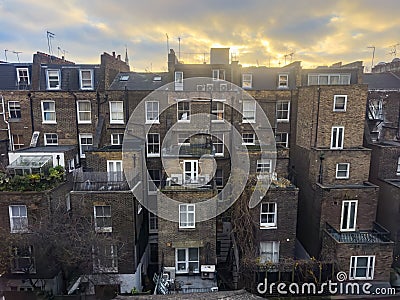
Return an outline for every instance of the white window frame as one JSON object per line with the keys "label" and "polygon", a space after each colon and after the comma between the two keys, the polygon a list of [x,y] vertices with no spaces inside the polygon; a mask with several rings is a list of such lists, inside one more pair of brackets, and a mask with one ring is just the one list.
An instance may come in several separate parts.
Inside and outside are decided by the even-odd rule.
{"label": "white window frame", "polygon": [[[56,106],[55,101],[51,100],[45,100],[41,101],[42,122],[44,124],[55,124],[57,123],[56,116]],[[51,103],[54,105],[54,109],[45,110],[44,105],[44,103]],[[45,118],[46,114],[53,114],[54,116],[54,120],[48,120]]]}
{"label": "white window frame", "polygon": [[[10,233],[16,233],[27,232],[28,230],[28,217],[27,206],[25,205],[10,205],[9,208]],[[18,210],[18,214],[14,215],[13,214],[13,208]],[[19,225],[15,224],[19,222]]]}
{"label": "white window frame", "polygon": [[[347,95],[334,95],[334,98],[333,111],[338,112],[346,112],[347,104]],[[343,108],[338,108],[336,107],[338,99],[342,99],[342,98],[344,99]]]}
{"label": "white window frame", "polygon": [[[124,124],[124,105],[123,101],[111,101],[109,102],[110,120],[110,124]],[[117,104],[118,107],[120,104],[120,109],[115,111],[113,109],[113,104]]]}
{"label": "white window frame", "polygon": [[111,145],[122,145],[124,133],[114,133],[112,134],[111,135]]}
{"label": "white window frame", "polygon": [[[93,271],[96,273],[117,273],[118,271],[118,263],[117,246],[115,245],[102,245],[97,247],[93,247]],[[107,267],[103,265],[102,264],[102,259],[110,259],[111,261],[111,266]],[[110,257],[106,257],[106,248],[104,247],[110,247]],[[96,257],[95,253],[97,249],[98,256]]]}
{"label": "white window frame", "polygon": [[58,135],[55,133],[45,133],[44,136],[44,145],[47,146],[57,146],[58,144]]}
{"label": "white window frame", "polygon": [[[191,112],[191,102],[186,100],[178,100],[177,105],[177,122],[190,122]],[[185,105],[182,103],[184,103],[188,104],[189,108],[183,107],[185,108],[181,108],[178,106],[183,105]],[[180,115],[181,113],[181,118],[185,113],[187,114],[186,117],[186,119],[180,119]]]}
{"label": "white window frame", "polygon": [[[281,101],[277,101],[276,110],[276,116],[277,122],[289,122],[290,116],[290,101],[288,100],[279,100]],[[278,117],[279,114],[286,115],[286,118]],[[287,109],[285,109],[284,110],[283,105],[286,105],[287,103]]]}
{"label": "white window frame", "polygon": [[258,180],[259,179],[263,179],[271,175],[272,171],[272,159],[269,159],[264,158],[257,160],[256,170]]}
{"label": "white window frame", "polygon": [[[343,200],[342,203],[341,216],[340,227],[340,231],[345,232],[352,231],[356,231],[357,217],[358,204],[358,200]],[[353,219],[353,224],[349,224],[351,223],[351,215],[353,215],[354,221]],[[346,217],[344,213],[346,209],[347,211],[347,215]]]}
{"label": "white window frame", "polygon": [[[61,88],[61,73],[59,69],[48,69],[47,71],[46,69],[46,74],[47,90],[60,90]],[[56,86],[52,87],[51,84],[53,82],[57,82]]]}
{"label": "white window frame", "polygon": [[[344,141],[344,126],[332,126],[331,134],[331,138],[330,149],[334,150],[338,150],[343,149]],[[338,142],[341,140],[341,143]],[[336,130],[336,134],[335,132]]]}
{"label": "white window frame", "polygon": [[[93,69],[80,69],[79,71],[80,89],[83,90],[93,90],[94,85],[93,82]],[[90,74],[90,81],[89,83],[89,79],[83,77],[85,76],[82,74],[87,72],[91,73]]]}
{"label": "white window frame", "polygon": [[158,190],[161,186],[161,170],[157,169],[148,169],[148,177],[149,175],[147,187],[148,191],[148,194],[151,195],[157,194]]}
{"label": "white window frame", "polygon": [[[94,215],[95,231],[98,232],[112,232],[112,216],[111,205],[94,205],[93,207]],[[100,217],[103,221],[103,224],[105,219],[109,220],[111,224],[111,226],[102,226],[98,225],[98,219],[100,219]],[[97,207],[102,208],[102,214],[98,215],[96,211],[96,209]],[[109,208],[109,214],[103,211],[105,207]]]}
{"label": "white window frame", "polygon": [[183,83],[183,72],[181,71],[175,71],[174,78],[175,87],[175,91],[183,91],[184,86]]}
{"label": "white window frame", "polygon": [[225,105],[224,103],[225,99],[220,99],[222,100],[217,99],[213,99],[211,105],[212,106],[211,111],[212,115],[216,117],[215,118],[211,118],[212,122],[224,122],[224,113]]}
{"label": "white window frame", "polygon": [[[255,133],[242,133],[242,145],[255,145]],[[253,141],[250,141],[251,140]]]}
{"label": "white window frame", "polygon": [[[254,100],[243,100],[242,103],[242,122],[245,123],[255,123],[256,121],[256,101]],[[248,114],[250,118],[245,117],[245,113],[249,113]],[[249,105],[249,106],[245,108],[245,103],[248,103]],[[249,115],[251,114],[252,116]]]}
{"label": "white window frame", "polygon": [[[197,160],[183,160],[183,179],[185,184],[192,183],[196,183],[198,182],[199,172],[199,161]],[[188,164],[190,167],[190,169],[187,169]]]}
{"label": "white window frame", "polygon": [[13,150],[15,150],[20,149],[24,147],[23,139],[23,135],[17,134],[13,134],[12,136],[12,140]]}
{"label": "white window frame", "polygon": [[[366,256],[351,256],[350,261],[349,279],[352,280],[373,280],[374,276],[375,259],[375,255],[370,256],[364,255]],[[358,266],[358,260],[362,258],[366,258],[367,260],[367,264],[364,268],[364,266]],[[366,276],[357,276],[357,269],[359,269],[361,268],[365,269]]]}
{"label": "white window frame", "polygon": [[177,141],[178,145],[190,145],[190,134],[184,133],[177,133]]}
{"label": "white window frame", "polygon": [[[159,157],[160,155],[160,145],[161,143],[160,138],[160,134],[158,133],[148,133],[146,137],[146,149],[147,157]],[[158,142],[153,142],[149,143],[149,138],[150,134],[152,136],[157,136],[158,138]],[[156,152],[149,152],[150,146],[157,147],[158,151]],[[154,149],[156,149],[155,147]]]}
{"label": "white window frame", "polygon": [[[336,164],[336,179],[349,179],[349,177],[350,163],[340,163]],[[343,176],[340,176],[339,172],[345,172],[347,173]],[[346,166],[346,169],[340,169],[341,166]]]}
{"label": "white window frame", "polygon": [[[349,85],[351,81],[351,75],[350,73],[346,74],[334,73],[329,74],[317,73],[311,73],[309,74],[308,75],[308,82],[307,80],[308,85]],[[320,77],[327,77],[327,83],[321,83]],[[316,83],[311,83],[310,78],[316,78]],[[332,78],[336,78],[337,76],[337,83],[333,83],[333,82]]]}
{"label": "white window frame", "polygon": [[179,204],[179,228],[182,229],[191,229],[195,228],[196,219],[195,218],[195,204]]}
{"label": "white window frame", "polygon": [[[93,135],[90,133],[82,133],[84,134],[79,134],[79,140],[80,156],[81,158],[85,158],[85,152],[82,147],[85,146],[92,146],[93,144]],[[84,143],[86,144],[82,144],[82,138],[87,139],[91,139],[92,141],[92,143],[90,144]]]}
{"label": "white window frame", "polygon": [[8,101],[8,109],[9,119],[11,119],[16,120],[21,119],[22,112],[21,109],[20,101]]}
{"label": "white window frame", "polygon": [[[159,124],[159,101],[146,101],[145,104],[145,112],[146,124]],[[156,104],[156,110],[154,110],[154,104]],[[149,117],[150,115],[150,119]]]}
{"label": "white window frame", "polygon": [[[175,264],[176,274],[189,273],[190,269],[189,265],[192,263],[193,264],[197,264],[197,267],[192,270],[193,273],[200,273],[200,249],[198,248],[176,248],[175,251]],[[197,259],[195,260],[190,260],[190,256],[189,253],[190,249],[197,249]],[[179,260],[178,252],[180,251],[185,251],[185,260]],[[179,269],[179,265],[183,265],[184,263],[185,268],[183,269]]]}
{"label": "white window frame", "polygon": [[[280,242],[278,241],[261,241],[260,244],[260,263],[264,263],[268,262],[277,263],[279,262],[279,254]],[[268,247],[270,251],[263,251],[263,249],[267,248]],[[267,260],[268,255],[272,258],[271,260]]]}
{"label": "white window frame", "polygon": [[252,87],[252,74],[246,73],[247,74],[242,74],[242,88],[245,89],[251,89]]}
{"label": "white window frame", "polygon": [[213,81],[224,80],[225,80],[225,70],[223,69],[213,69],[212,72]]}
{"label": "white window frame", "polygon": [[[281,145],[287,148],[288,148],[289,144],[289,134],[286,132],[279,132],[275,134],[275,137],[276,145]],[[280,139],[278,142],[278,137],[280,137]],[[283,139],[285,141],[282,141],[282,137]]]}
{"label": "white window frame", "polygon": [[149,233],[157,233],[158,231],[158,216],[149,211]]}
{"label": "white window frame", "polygon": [[[220,188],[224,186],[224,174],[223,169],[216,169],[215,175],[214,177],[216,185],[216,186]],[[218,184],[218,182],[220,182],[223,184]]]}
{"label": "white window frame", "polygon": [[400,155],[398,159],[397,166],[396,175],[399,176],[400,176]]}
{"label": "white window frame", "polygon": [[287,74],[279,74],[278,77],[278,88],[281,89],[288,89],[289,87],[289,75]]}
{"label": "white window frame", "polygon": [[[22,84],[21,83],[21,79],[25,79],[26,77],[26,84],[29,85],[30,85],[29,70],[28,68],[16,68],[17,76],[18,85]],[[20,72],[26,72],[26,74],[21,75]]]}
{"label": "white window frame", "polygon": [[[261,203],[260,208],[260,229],[276,229],[277,227],[277,203],[275,202],[268,202],[264,203]],[[273,221],[274,222],[263,222],[263,217],[264,217],[268,220],[269,217],[272,217]]]}
{"label": "white window frame", "polygon": [[123,161],[121,160],[107,160],[107,173],[108,181],[111,182],[122,182],[123,180]]}
{"label": "white window frame", "polygon": [[[77,108],[77,112],[78,124],[91,124],[91,102],[88,100],[79,100],[76,102]],[[81,104],[89,104],[89,110],[85,109],[86,110],[82,109]],[[83,117],[84,116],[86,117]]]}
{"label": "white window frame", "polygon": [[[214,133],[213,140],[213,145],[215,149],[215,156],[223,157],[224,155],[224,134],[222,133]],[[222,152],[218,152],[217,148],[221,148]]]}

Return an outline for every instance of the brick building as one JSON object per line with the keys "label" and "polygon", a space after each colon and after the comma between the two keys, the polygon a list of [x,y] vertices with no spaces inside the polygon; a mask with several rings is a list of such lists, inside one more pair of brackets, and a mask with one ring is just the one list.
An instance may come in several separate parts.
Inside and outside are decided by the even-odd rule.
{"label": "brick building", "polygon": [[375,222],[379,188],[368,181],[371,151],[363,146],[363,140],[367,86],[362,84],[361,62],[348,65],[336,65],[329,68],[319,68],[312,70],[303,70],[302,81],[296,105],[296,141],[292,151],[292,166],[299,189],[298,237],[311,256],[325,260],[335,259],[340,270],[346,272],[349,280],[370,280],[389,281],[391,253],[393,245],[389,238],[387,231]]}

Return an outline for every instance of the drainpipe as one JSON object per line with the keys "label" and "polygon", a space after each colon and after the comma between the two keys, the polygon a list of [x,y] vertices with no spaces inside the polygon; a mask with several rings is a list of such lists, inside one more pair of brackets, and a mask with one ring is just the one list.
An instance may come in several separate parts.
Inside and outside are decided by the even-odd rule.
{"label": "drainpipe", "polygon": [[315,135],[314,143],[314,147],[317,147],[318,135],[319,118],[320,102],[321,89],[319,86],[317,90],[318,91],[317,106],[316,126]]}
{"label": "drainpipe", "polygon": [[31,122],[32,134],[33,134],[35,130],[34,126],[34,122],[33,107],[33,103],[32,94],[30,93],[28,93],[28,96],[30,104],[30,114]]}
{"label": "drainpipe", "polygon": [[6,125],[7,125],[7,129],[1,129],[3,130],[7,130],[8,133],[9,143],[8,147],[9,151],[13,151],[14,150],[13,147],[12,138],[10,128],[9,122],[7,121],[5,111],[4,99],[2,95],[0,95],[1,99],[2,108],[3,116],[3,120]]}
{"label": "drainpipe", "polygon": [[79,150],[79,161],[80,159],[80,146],[79,133],[80,133],[78,124],[78,120],[77,113],[78,115],[77,107],[77,103],[78,99],[75,93],[71,91],[68,92],[74,97],[75,102],[74,106],[75,116],[76,136],[77,143]]}

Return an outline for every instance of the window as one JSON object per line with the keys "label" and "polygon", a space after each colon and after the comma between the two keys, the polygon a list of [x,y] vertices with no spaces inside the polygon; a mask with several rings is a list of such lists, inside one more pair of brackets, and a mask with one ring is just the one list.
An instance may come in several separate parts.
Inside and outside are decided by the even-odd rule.
{"label": "window", "polygon": [[246,145],[254,145],[255,143],[255,134],[253,133],[244,133],[242,134],[243,144]]}
{"label": "window", "polygon": [[154,213],[149,212],[149,228],[150,232],[157,232],[158,228],[158,219],[157,215],[153,214]]}
{"label": "window", "polygon": [[14,273],[36,273],[35,258],[34,260],[33,246],[29,245],[30,246],[18,247],[16,246],[12,247],[11,252],[11,272]]}
{"label": "window", "polygon": [[58,135],[54,133],[45,133],[44,136],[44,145],[47,146],[54,145],[58,145]]}
{"label": "window", "polygon": [[340,112],[344,112],[346,111],[347,99],[347,95],[335,95],[334,98],[334,104],[333,111]]}
{"label": "window", "polygon": [[278,88],[286,88],[290,87],[288,85],[288,74],[279,74],[278,77],[279,81],[278,79]]}
{"label": "window", "polygon": [[179,101],[177,104],[177,114],[178,122],[189,122],[190,120],[190,102],[188,101]]}
{"label": "window", "polygon": [[115,134],[111,134],[111,145],[122,145],[123,141],[123,138],[124,134],[122,133],[119,133]]}
{"label": "window", "polygon": [[277,104],[277,121],[280,122],[288,122],[289,120],[290,106],[290,102],[288,101],[278,101]]}
{"label": "window", "polygon": [[213,137],[213,146],[215,150],[215,156],[224,156],[224,134],[222,133],[215,133]]}
{"label": "window", "polygon": [[181,72],[176,71],[178,72],[175,72],[175,90],[178,91],[183,91],[183,72],[179,71]]}
{"label": "window", "polygon": [[176,251],[176,273],[199,273],[200,269],[199,268],[199,249],[197,248],[177,248]]}
{"label": "window", "polygon": [[121,101],[111,101],[109,105],[110,105],[110,124],[124,124],[123,104],[123,102]]}
{"label": "window", "polygon": [[197,183],[198,179],[198,161],[196,160],[185,160],[183,161],[184,165],[184,183],[187,184],[193,183]]}
{"label": "window", "polygon": [[56,124],[56,119],[55,102],[53,101],[43,101],[41,102],[42,116],[42,123]]}
{"label": "window", "polygon": [[90,101],[77,101],[77,105],[78,123],[81,124],[90,124],[91,122],[91,105]]}
{"label": "window", "polygon": [[273,202],[268,202],[270,203],[261,203],[260,212],[260,227],[263,228],[276,228],[277,226],[277,203]]}
{"label": "window", "polygon": [[18,86],[25,85],[25,86],[30,84],[29,73],[29,72],[28,68],[17,68],[17,74]]}
{"label": "window", "polygon": [[20,149],[24,147],[23,139],[23,135],[21,135],[13,134],[12,137],[13,150],[15,150]]}
{"label": "window", "polygon": [[400,176],[400,157],[399,155],[397,166],[396,175],[399,176]]}
{"label": "window", "polygon": [[79,74],[80,78],[80,88],[83,90],[92,90],[93,88],[93,70],[87,69],[85,70],[80,70]]}
{"label": "window", "polygon": [[275,137],[275,141],[277,146],[279,145],[284,147],[288,147],[289,145],[288,133],[276,133]]}
{"label": "window", "polygon": [[344,130],[344,127],[338,126],[334,126],[333,128],[332,126],[331,141],[331,149],[343,149]]}
{"label": "window", "polygon": [[180,204],[179,207],[179,228],[195,228],[195,205],[193,204]]}
{"label": "window", "polygon": [[119,77],[119,81],[128,81],[130,76],[128,75],[122,75]]}
{"label": "window", "polygon": [[93,145],[93,138],[92,134],[81,134],[79,135],[80,147],[80,156],[81,158],[85,158],[85,151],[90,150],[92,145]]}
{"label": "window", "polygon": [[118,272],[117,251],[117,247],[114,245],[103,245],[101,246],[93,247],[93,266],[94,272],[109,273],[111,273]]}
{"label": "window", "polygon": [[261,160],[257,160],[257,167],[256,171],[257,173],[262,175],[263,174],[267,174],[271,173],[272,161],[271,159],[259,159]]}
{"label": "window", "polygon": [[94,208],[95,229],[96,232],[112,232],[112,227],[111,210],[111,206],[109,205],[95,205]]}
{"label": "window", "polygon": [[213,81],[214,80],[225,80],[225,70],[223,69],[216,69],[212,70]]}
{"label": "window", "polygon": [[349,177],[349,170],[350,164],[348,163],[339,163],[337,164],[336,165],[336,178],[339,179],[348,179]]}
{"label": "window", "polygon": [[9,211],[10,225],[11,233],[26,232],[28,229],[28,224],[27,209],[26,205],[13,205],[9,206]]}
{"label": "window", "polygon": [[260,263],[264,263],[268,262],[277,263],[279,262],[279,241],[268,241],[264,242],[260,242]]}
{"label": "window", "polygon": [[108,181],[111,182],[115,181],[116,182],[121,182],[124,180],[123,175],[123,171],[122,160],[107,160],[107,169]]}
{"label": "window", "polygon": [[147,156],[150,157],[156,157],[160,156],[160,135],[157,133],[148,133],[147,136]]}
{"label": "window", "polygon": [[161,171],[159,170],[148,170],[149,176],[148,189],[149,193],[156,193],[161,183]]}
{"label": "window", "polygon": [[212,104],[211,112],[214,117],[213,116],[212,121],[223,121],[224,119],[224,104],[222,101],[214,100],[213,99]]}
{"label": "window", "polygon": [[8,106],[9,118],[12,119],[20,119],[21,117],[21,111],[20,102],[18,101],[10,101],[8,102]]}
{"label": "window", "polygon": [[146,115],[146,123],[159,123],[159,102],[157,101],[147,101],[145,105]]}
{"label": "window", "polygon": [[356,280],[363,279],[367,279],[372,280],[374,276],[374,272],[375,256],[351,256],[350,270],[350,274],[349,279]]}
{"label": "window", "polygon": [[215,183],[217,187],[223,187],[224,185],[223,173],[223,169],[216,169],[215,178]]}
{"label": "window", "polygon": [[60,82],[60,70],[47,70],[47,89],[50,90],[59,90],[61,85]]}
{"label": "window", "polygon": [[152,264],[158,264],[158,245],[157,241],[156,243],[149,242],[149,250],[150,256],[149,263]]}
{"label": "window", "polygon": [[242,77],[242,87],[243,89],[247,89],[252,88],[252,74],[243,74]]}
{"label": "window", "polygon": [[309,74],[308,77],[308,85],[346,85],[350,84],[351,75],[349,74]]}
{"label": "window", "polygon": [[356,229],[357,208],[358,202],[357,200],[348,200],[350,201],[345,200],[347,201],[342,201],[341,223],[341,231],[355,231]]}
{"label": "window", "polygon": [[256,118],[256,102],[253,100],[243,100],[243,122],[246,123],[254,123]]}

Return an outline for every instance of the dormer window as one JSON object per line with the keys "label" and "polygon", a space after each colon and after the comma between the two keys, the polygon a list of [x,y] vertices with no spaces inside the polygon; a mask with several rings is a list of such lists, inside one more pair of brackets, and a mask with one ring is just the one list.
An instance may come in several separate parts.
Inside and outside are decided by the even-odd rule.
{"label": "dormer window", "polygon": [[30,83],[29,76],[29,72],[28,68],[18,68],[16,69],[17,73],[17,76],[18,86],[27,85],[31,84]]}
{"label": "dormer window", "polygon": [[285,89],[289,87],[288,84],[288,74],[279,74],[278,79],[279,79],[278,82],[278,88]]}
{"label": "dormer window", "polygon": [[47,89],[50,90],[59,90],[61,86],[60,81],[60,70],[47,70]]}
{"label": "dormer window", "polygon": [[79,71],[80,79],[80,88],[83,90],[92,90],[93,88],[93,70],[89,69],[83,69]]}

